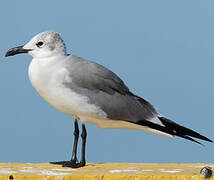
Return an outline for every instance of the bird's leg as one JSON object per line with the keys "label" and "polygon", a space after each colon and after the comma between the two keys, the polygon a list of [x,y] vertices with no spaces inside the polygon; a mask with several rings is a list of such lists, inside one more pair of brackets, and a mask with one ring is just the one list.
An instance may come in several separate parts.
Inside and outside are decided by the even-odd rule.
{"label": "bird's leg", "polygon": [[74,142],[72,154],[72,157],[70,161],[61,161],[55,162],[51,162],[49,163],[54,164],[65,165],[63,164],[71,163],[76,164],[77,162],[77,149],[79,134],[78,119],[79,118],[75,117],[74,126],[74,134],[73,132],[74,136]]}
{"label": "bird's leg", "polygon": [[[76,161],[76,163],[73,161],[72,160],[67,162],[63,164],[63,167],[68,167],[77,168],[85,166],[86,162],[85,157],[85,152],[86,142],[87,132],[85,126],[85,124],[82,124],[82,135],[81,133],[82,141],[82,147],[81,156],[81,160],[78,164]],[[73,159],[73,156],[72,157]]]}
{"label": "bird's leg", "polygon": [[72,156],[71,161],[75,162],[76,164],[77,160],[77,149],[79,134],[78,119],[75,118],[74,127],[75,127],[74,134],[74,142]]}
{"label": "bird's leg", "polygon": [[81,163],[84,167],[86,163],[85,156],[85,152],[86,142],[87,132],[85,126],[85,124],[82,124],[82,135],[81,133],[82,141],[82,147],[81,158],[80,165]]}

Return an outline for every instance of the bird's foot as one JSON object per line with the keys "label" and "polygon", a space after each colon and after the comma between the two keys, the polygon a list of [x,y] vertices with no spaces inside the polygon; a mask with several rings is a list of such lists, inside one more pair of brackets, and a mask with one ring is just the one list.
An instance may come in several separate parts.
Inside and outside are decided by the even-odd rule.
{"label": "bird's foot", "polygon": [[62,165],[66,163],[66,162],[70,162],[68,161],[59,161],[55,162],[50,162],[50,164]]}
{"label": "bird's foot", "polygon": [[85,166],[86,163],[81,161],[82,162],[77,163],[79,162],[70,161],[68,161],[62,165],[62,167],[66,167],[77,168]]}
{"label": "bird's foot", "polygon": [[86,163],[81,161],[81,162],[78,163],[78,162],[72,160],[70,161],[66,161],[52,162],[49,163],[53,164],[62,165],[62,167],[66,167],[77,168],[85,166]]}

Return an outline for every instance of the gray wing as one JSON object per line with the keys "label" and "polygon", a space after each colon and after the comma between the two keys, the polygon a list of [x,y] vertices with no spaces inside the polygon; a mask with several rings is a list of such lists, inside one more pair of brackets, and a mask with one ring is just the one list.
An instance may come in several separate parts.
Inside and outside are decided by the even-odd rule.
{"label": "gray wing", "polygon": [[72,90],[89,98],[89,103],[94,104],[98,106],[107,114],[108,118],[115,120],[121,120],[130,121],[136,123],[141,120],[146,120],[154,122],[154,119],[160,120],[157,119],[158,113],[150,103],[143,99],[131,93],[128,88],[120,78],[116,74],[104,67],[91,61],[87,61],[83,59],[73,55],[69,58],[67,66],[66,67],[69,72],[69,76],[72,78],[72,82],[64,82],[64,85]]}

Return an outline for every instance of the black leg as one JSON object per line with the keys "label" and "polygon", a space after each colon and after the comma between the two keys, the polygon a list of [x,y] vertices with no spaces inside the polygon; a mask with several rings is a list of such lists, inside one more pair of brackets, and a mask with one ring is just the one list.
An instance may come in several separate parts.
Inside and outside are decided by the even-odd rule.
{"label": "black leg", "polygon": [[78,119],[80,118],[75,117],[74,126],[74,134],[73,132],[74,136],[74,143],[73,148],[72,157],[70,161],[65,161],[51,162],[49,163],[54,164],[63,165],[67,163],[71,163],[71,162],[75,164],[77,163],[77,154],[76,156],[77,152],[77,149],[79,134]]}
{"label": "black leg", "polygon": [[63,167],[68,167],[77,168],[85,166],[86,162],[85,157],[85,152],[86,142],[87,132],[84,124],[82,124],[82,135],[81,133],[82,141],[82,146],[81,157],[81,161],[78,163],[71,160],[69,163],[69,161],[63,164]]}
{"label": "black leg", "polygon": [[79,134],[78,119],[75,119],[74,126],[75,127],[74,134],[74,142],[72,156],[71,161],[76,162],[77,162],[77,149]]}
{"label": "black leg", "polygon": [[61,166],[66,167],[77,168],[85,166],[86,162],[85,157],[85,153],[86,141],[87,133],[86,128],[84,124],[82,124],[82,135],[81,133],[82,141],[82,147],[81,156],[81,160],[78,164],[77,159],[77,148],[79,135],[78,120],[79,119],[75,118],[74,127],[75,125],[74,136],[74,144],[72,153],[72,157],[70,161],[51,162],[49,163],[54,164],[63,165]]}
{"label": "black leg", "polygon": [[82,146],[81,159],[80,163],[84,164],[84,166],[86,162],[85,158],[85,154],[86,142],[87,132],[85,126],[85,124],[82,124],[82,132],[81,136],[82,138]]}

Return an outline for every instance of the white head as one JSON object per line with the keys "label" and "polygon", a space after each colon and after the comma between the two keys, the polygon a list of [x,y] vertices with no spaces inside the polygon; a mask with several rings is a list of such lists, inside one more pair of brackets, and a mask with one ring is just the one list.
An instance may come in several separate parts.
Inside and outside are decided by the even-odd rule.
{"label": "white head", "polygon": [[6,54],[6,56],[11,56],[17,54],[23,53],[27,53],[31,55],[35,58],[43,58],[50,57],[56,55],[66,55],[66,48],[64,42],[58,33],[51,31],[46,31],[41,33],[40,33],[32,38],[26,45],[10,49]]}

